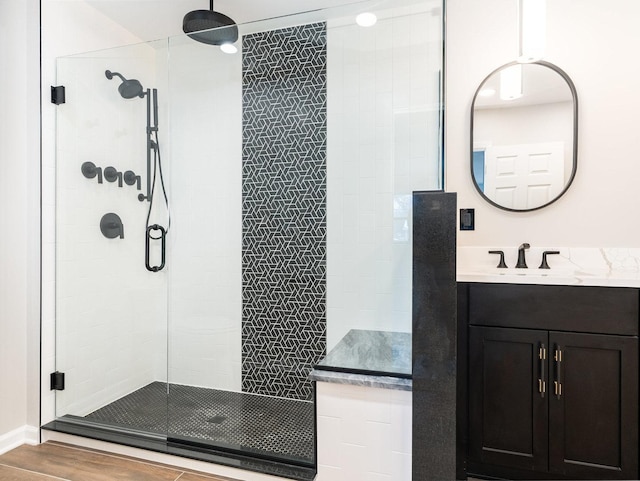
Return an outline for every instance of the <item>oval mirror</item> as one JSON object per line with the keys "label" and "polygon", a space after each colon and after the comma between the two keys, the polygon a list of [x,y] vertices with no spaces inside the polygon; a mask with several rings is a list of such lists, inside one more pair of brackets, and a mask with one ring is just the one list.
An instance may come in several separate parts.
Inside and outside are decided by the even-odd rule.
{"label": "oval mirror", "polygon": [[495,206],[510,211],[529,211],[539,209],[552,203],[564,194],[575,177],[577,165],[577,97],[575,87],[569,77],[555,65],[542,61],[524,64],[513,62],[497,69],[486,78],[477,90],[473,99],[471,117],[471,172],[475,187],[486,200]]}

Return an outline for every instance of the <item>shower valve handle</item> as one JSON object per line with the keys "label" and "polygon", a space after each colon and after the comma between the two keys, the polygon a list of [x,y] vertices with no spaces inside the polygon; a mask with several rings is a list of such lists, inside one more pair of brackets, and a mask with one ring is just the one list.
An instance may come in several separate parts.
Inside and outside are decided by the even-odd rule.
{"label": "shower valve handle", "polygon": [[118,186],[121,187],[123,186],[123,180],[122,173],[117,171],[114,167],[108,166],[110,167],[105,168],[104,171],[104,175],[105,179],[109,182],[114,182],[118,179]]}
{"label": "shower valve handle", "polygon": [[103,176],[102,169],[96,166],[93,162],[88,161],[83,163],[81,167],[81,171],[85,178],[92,179],[97,176],[98,178],[98,183],[103,183]]}
{"label": "shower valve handle", "polygon": [[137,184],[137,190],[141,190],[141,180],[140,176],[137,176],[133,171],[129,170],[124,172],[123,177],[125,183],[130,186]]}

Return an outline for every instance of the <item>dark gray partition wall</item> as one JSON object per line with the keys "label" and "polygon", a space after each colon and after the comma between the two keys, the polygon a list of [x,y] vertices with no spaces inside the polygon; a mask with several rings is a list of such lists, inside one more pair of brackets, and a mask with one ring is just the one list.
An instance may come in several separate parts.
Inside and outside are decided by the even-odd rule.
{"label": "dark gray partition wall", "polygon": [[457,304],[456,281],[456,194],[440,192],[415,192],[413,196],[413,353],[413,454],[412,479],[416,481],[439,480],[454,480],[456,476],[456,327]]}

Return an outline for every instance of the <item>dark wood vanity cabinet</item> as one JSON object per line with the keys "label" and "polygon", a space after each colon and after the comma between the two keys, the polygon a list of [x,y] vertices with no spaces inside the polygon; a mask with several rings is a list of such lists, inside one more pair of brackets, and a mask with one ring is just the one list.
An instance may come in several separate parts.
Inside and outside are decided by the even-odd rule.
{"label": "dark wood vanity cabinet", "polygon": [[[466,405],[468,420],[466,473],[510,479],[638,479],[638,291],[634,289],[496,284],[470,284],[459,288],[459,294],[469,296],[458,305],[463,307],[461,328],[466,327],[466,363],[468,371],[459,377],[467,382]],[[557,308],[553,305],[568,300],[574,303]]]}
{"label": "dark wood vanity cabinet", "polygon": [[[563,356],[557,366],[562,368],[559,376],[561,389],[557,395],[551,390],[549,397],[549,471],[559,473],[583,479],[593,478],[600,479],[614,478],[637,479],[638,475],[638,339],[633,337],[576,333],[550,332],[550,345]],[[554,384],[559,374],[554,374]]]}
{"label": "dark wood vanity cabinet", "polygon": [[494,465],[531,470],[546,470],[548,446],[548,401],[537,393],[536,384],[539,374],[539,367],[535,357],[540,345],[548,345],[545,332],[541,331],[471,326],[469,330],[469,420],[469,456],[471,460]]}

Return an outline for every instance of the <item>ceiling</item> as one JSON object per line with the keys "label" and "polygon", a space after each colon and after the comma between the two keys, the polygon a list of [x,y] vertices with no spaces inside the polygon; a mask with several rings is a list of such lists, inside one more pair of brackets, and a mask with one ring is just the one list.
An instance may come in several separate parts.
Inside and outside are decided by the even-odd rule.
{"label": "ceiling", "polygon": [[[205,0],[83,0],[88,4],[136,36],[142,41],[157,40],[182,33],[182,19],[187,12],[194,10],[209,8],[209,1]],[[214,0],[214,9],[231,17],[239,24],[270,18],[358,2],[340,0]]]}

